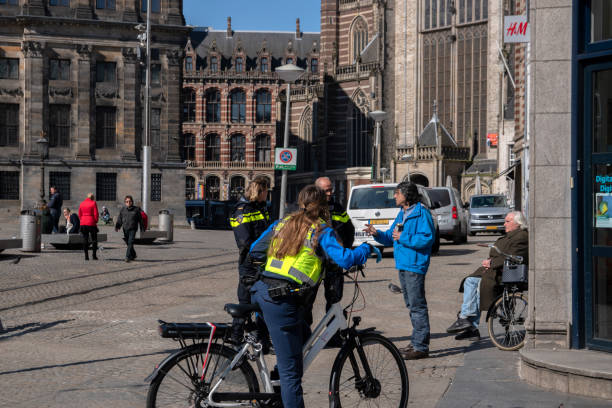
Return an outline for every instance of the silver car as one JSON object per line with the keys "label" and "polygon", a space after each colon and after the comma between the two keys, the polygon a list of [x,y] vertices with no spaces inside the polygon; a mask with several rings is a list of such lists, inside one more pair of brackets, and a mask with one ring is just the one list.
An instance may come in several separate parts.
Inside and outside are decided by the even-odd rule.
{"label": "silver car", "polygon": [[433,212],[437,218],[441,238],[452,241],[456,244],[467,242],[468,225],[467,213],[464,208],[459,192],[454,187],[433,187],[426,189],[433,203]]}
{"label": "silver car", "polygon": [[511,210],[508,206],[505,195],[475,195],[470,198],[469,209],[469,226],[468,230],[469,234],[473,236],[478,232],[505,232],[504,221],[506,216]]}

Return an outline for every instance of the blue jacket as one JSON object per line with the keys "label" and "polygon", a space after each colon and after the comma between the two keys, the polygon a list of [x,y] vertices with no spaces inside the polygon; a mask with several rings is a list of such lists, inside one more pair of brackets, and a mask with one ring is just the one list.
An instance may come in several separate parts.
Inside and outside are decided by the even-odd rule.
{"label": "blue jacket", "polygon": [[[344,269],[348,269],[353,266],[358,265],[365,264],[371,251],[370,245],[365,243],[354,249],[344,248],[340,243],[335,231],[331,228],[323,225],[323,229],[318,236],[317,255],[323,259],[331,260]],[[279,221],[277,220],[265,230],[262,234],[251,246],[250,254],[251,258],[261,262],[266,262],[268,248],[274,236],[274,229]],[[264,270],[263,275],[275,278],[280,276],[276,274],[270,275]]]}
{"label": "blue jacket", "polygon": [[429,268],[431,250],[435,237],[435,233],[433,221],[431,214],[421,203],[417,203],[412,212],[405,220],[403,232],[401,233],[399,241],[393,241],[392,234],[398,223],[402,224],[404,217],[404,209],[402,208],[390,228],[386,231],[377,230],[378,234],[373,237],[376,241],[386,246],[393,245],[394,251],[394,257],[397,269],[421,274],[425,274]]}

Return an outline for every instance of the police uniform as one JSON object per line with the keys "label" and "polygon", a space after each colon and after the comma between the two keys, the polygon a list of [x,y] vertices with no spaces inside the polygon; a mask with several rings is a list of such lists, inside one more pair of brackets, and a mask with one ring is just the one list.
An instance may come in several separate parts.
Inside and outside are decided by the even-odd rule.
{"label": "police uniform", "polygon": [[[266,229],[270,223],[270,219],[265,202],[248,201],[243,197],[235,206],[230,218],[230,224],[233,230],[235,238],[239,251],[239,280],[237,290],[238,299],[240,304],[251,304],[249,289],[257,279],[258,271],[258,267],[253,264],[248,256],[248,253],[251,245]],[[233,327],[237,328],[234,334],[235,340],[239,341],[242,337],[242,319],[234,319]]]}
{"label": "police uniform", "polygon": [[[252,301],[260,306],[276,352],[278,372],[280,376],[282,401],[286,408],[304,408],[303,394],[301,383],[303,368],[302,346],[309,336],[309,328],[304,319],[304,297],[295,294],[286,294],[272,297],[270,293],[278,293],[280,289],[300,289],[302,293],[309,288],[315,287],[321,281],[324,262],[332,261],[341,267],[348,269],[352,266],[365,263],[371,251],[370,244],[363,244],[353,250],[343,248],[339,242],[336,233],[330,228],[322,224],[322,230],[316,237],[317,225],[311,225],[298,254],[280,259],[267,256],[268,247],[278,244],[274,239],[275,232],[281,229],[289,217],[272,224],[251,247],[251,257],[260,261],[265,261],[265,268],[260,279],[251,288]],[[318,242],[315,249],[313,243]]]}

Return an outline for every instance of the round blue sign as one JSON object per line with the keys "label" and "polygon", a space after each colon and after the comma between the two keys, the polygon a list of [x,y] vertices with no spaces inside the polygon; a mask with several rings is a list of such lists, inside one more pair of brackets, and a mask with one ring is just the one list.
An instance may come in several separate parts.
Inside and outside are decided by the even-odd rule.
{"label": "round blue sign", "polygon": [[292,158],[292,155],[290,151],[288,150],[282,150],[280,154],[280,158],[281,162],[286,163],[287,163],[291,162]]}

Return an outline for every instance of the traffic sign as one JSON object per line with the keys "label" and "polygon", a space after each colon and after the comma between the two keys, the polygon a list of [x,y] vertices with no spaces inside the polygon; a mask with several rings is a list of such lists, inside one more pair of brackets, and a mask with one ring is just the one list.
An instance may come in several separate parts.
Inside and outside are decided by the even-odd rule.
{"label": "traffic sign", "polygon": [[275,170],[296,170],[297,160],[297,148],[275,148]]}

